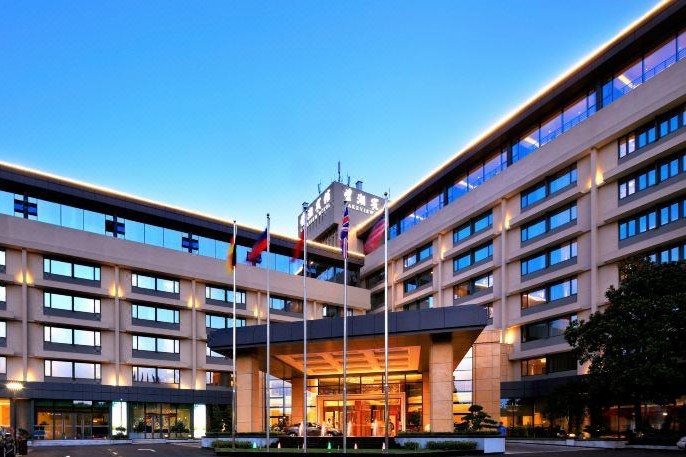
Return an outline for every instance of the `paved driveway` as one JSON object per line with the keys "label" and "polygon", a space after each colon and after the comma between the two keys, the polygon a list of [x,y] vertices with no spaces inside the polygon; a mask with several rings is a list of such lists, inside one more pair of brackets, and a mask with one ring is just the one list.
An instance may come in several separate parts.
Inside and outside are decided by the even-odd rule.
{"label": "paved driveway", "polygon": [[194,457],[198,456],[207,457],[214,456],[214,452],[200,448],[199,444],[193,443],[165,444],[139,444],[103,445],[75,446],[33,447],[29,449],[29,457],[164,457]]}
{"label": "paved driveway", "polygon": [[515,443],[506,443],[506,455],[512,455],[538,457],[552,456],[575,457],[601,457],[609,454],[615,457],[660,457],[667,456],[676,457],[682,454],[671,451],[648,451],[636,449],[625,449],[613,451],[613,450],[572,447],[548,445]]}
{"label": "paved driveway", "polygon": [[[210,450],[200,449],[199,444],[191,443],[167,444],[144,444],[101,445],[93,446],[62,446],[29,448],[29,457],[168,457],[211,457],[215,454]],[[665,456],[676,457],[682,454],[666,451],[620,450],[616,451],[533,444],[507,443],[506,455],[512,455],[538,457],[554,456],[571,457],[599,457],[610,454],[614,457],[661,457]]]}

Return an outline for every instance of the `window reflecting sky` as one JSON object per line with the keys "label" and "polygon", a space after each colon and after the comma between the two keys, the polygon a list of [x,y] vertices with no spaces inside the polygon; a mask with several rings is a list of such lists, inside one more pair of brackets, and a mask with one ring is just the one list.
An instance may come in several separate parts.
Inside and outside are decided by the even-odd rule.
{"label": "window reflecting sky", "polygon": [[[179,2],[2,2],[0,11],[0,129],[0,159],[262,227],[266,211],[272,212],[273,229],[295,236],[299,204],[316,196],[319,181],[325,187],[335,175],[337,159],[353,182],[362,178],[368,191],[380,194],[390,186],[391,196],[401,194],[485,128],[525,100],[552,79],[649,9],[654,0],[551,2],[545,0],[474,2],[429,1],[311,2],[204,1],[201,6]],[[537,56],[523,64],[521,55]]]}

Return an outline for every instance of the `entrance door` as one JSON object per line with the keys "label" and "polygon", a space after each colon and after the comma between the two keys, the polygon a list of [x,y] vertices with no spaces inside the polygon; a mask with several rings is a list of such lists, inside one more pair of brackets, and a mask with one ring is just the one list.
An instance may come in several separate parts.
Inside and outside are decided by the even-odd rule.
{"label": "entrance door", "polygon": [[[348,424],[347,428],[348,436],[384,436],[384,421],[385,403],[383,395],[366,395],[348,395]],[[318,407],[319,415],[318,420],[320,424],[327,424],[328,429],[332,427],[343,433],[343,404],[341,395],[318,396]],[[404,398],[397,394],[389,394],[389,421],[390,427],[389,436],[395,436],[405,422],[405,409]]]}
{"label": "entrance door", "polygon": [[160,438],[161,427],[159,414],[147,413],[145,416],[145,439],[151,439]]}

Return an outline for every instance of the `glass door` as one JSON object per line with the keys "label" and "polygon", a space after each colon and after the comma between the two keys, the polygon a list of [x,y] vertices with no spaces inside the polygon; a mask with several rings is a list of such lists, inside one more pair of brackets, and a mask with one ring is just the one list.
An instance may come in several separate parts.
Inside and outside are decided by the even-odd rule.
{"label": "glass door", "polygon": [[[385,436],[384,423],[385,403],[383,395],[348,395],[347,432],[348,436]],[[318,419],[320,424],[326,424],[328,429],[334,428],[342,433],[343,419],[343,407],[342,396],[337,395],[318,397],[318,409],[320,413]],[[402,428],[404,421],[405,409],[404,400],[399,394],[389,394],[389,436],[395,436]]]}
{"label": "glass door", "polygon": [[75,415],[75,435],[76,439],[92,439],[92,415],[89,413],[79,413],[81,412],[73,414]]}
{"label": "glass door", "polygon": [[159,438],[160,430],[160,415],[156,414],[146,413],[145,418],[145,439],[152,439]]}

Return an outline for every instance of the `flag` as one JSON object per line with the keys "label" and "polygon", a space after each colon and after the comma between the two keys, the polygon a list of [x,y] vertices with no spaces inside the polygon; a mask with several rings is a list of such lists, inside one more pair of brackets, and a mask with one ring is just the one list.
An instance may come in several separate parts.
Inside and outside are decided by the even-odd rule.
{"label": "flag", "polygon": [[229,273],[232,273],[235,268],[237,261],[236,238],[235,232],[231,240],[227,257],[227,269]]}
{"label": "flag", "polygon": [[363,249],[364,253],[368,254],[378,248],[384,235],[385,229],[385,222],[383,216],[373,227],[367,239],[364,244]]}
{"label": "flag", "polygon": [[263,233],[262,233],[253,246],[251,251],[247,253],[247,258],[246,260],[254,265],[261,262],[261,254],[267,247],[267,228]]}
{"label": "flag", "polygon": [[303,251],[304,243],[304,230],[302,230],[299,235],[299,239],[295,246],[294,245],[293,253],[291,258],[291,262],[293,262],[297,260],[301,257]]}
{"label": "flag", "polygon": [[350,220],[348,211],[348,207],[346,205],[343,216],[340,236],[342,253],[345,260],[348,256],[348,236],[349,232]]}

